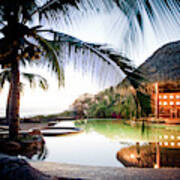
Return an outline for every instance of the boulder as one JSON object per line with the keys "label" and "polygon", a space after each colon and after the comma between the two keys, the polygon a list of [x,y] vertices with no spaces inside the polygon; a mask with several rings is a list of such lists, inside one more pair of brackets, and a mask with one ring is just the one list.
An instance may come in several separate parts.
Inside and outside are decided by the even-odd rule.
{"label": "boulder", "polygon": [[17,158],[19,157],[4,155],[6,154],[0,154],[0,175],[1,179],[12,180],[58,180],[58,178],[49,176],[44,174],[38,170],[32,167],[31,167],[29,163],[23,159]]}

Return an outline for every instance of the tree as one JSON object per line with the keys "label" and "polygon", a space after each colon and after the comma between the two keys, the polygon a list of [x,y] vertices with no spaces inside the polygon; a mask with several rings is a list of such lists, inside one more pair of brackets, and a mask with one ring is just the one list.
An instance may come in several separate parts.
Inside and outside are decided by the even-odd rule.
{"label": "tree", "polygon": [[[21,72],[20,76],[22,76],[24,80],[25,79],[29,84],[30,88],[33,88],[39,86],[41,89],[46,90],[48,89],[48,85],[47,80],[43,77],[37,74],[29,73],[27,73]],[[4,86],[6,82],[10,83],[11,79],[11,71],[8,69],[4,69],[0,74],[0,90],[3,89]],[[9,105],[11,90],[9,90],[9,93],[7,98],[6,115],[6,119],[8,120]],[[20,91],[24,92],[23,91],[23,89],[25,85],[23,82],[20,82]]]}
{"label": "tree", "polygon": [[[119,66],[126,72],[128,68],[131,72],[133,68],[129,64],[128,66],[129,61],[118,53],[110,49],[104,48],[103,46],[89,43],[86,43],[75,38],[52,30],[44,29],[42,25],[42,21],[49,20],[53,18],[58,18],[59,14],[63,16],[69,16],[69,6],[76,7],[74,8],[79,9],[78,4],[81,0],[47,0],[43,1],[31,0],[2,0],[0,3],[0,17],[1,29],[0,31],[2,35],[0,41],[0,63],[3,69],[6,65],[10,68],[11,74],[9,96],[8,110],[9,132],[9,137],[12,139],[16,139],[18,136],[19,123],[20,91],[20,64],[26,65],[31,62],[35,60],[40,59],[39,63],[43,63],[47,65],[50,69],[56,73],[59,85],[63,84],[64,77],[63,74],[63,67],[61,61],[59,60],[62,44],[67,43],[69,47],[75,47],[78,49],[84,49],[84,52],[88,50],[95,55],[100,59],[117,68]],[[43,35],[43,33],[48,33],[53,34],[54,38],[50,40]],[[40,19],[38,25],[32,25],[35,17]]]}

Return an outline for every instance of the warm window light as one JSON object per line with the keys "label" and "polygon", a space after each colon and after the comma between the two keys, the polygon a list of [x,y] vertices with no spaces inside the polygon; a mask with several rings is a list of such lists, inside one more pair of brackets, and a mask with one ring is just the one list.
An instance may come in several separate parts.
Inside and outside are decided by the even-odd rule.
{"label": "warm window light", "polygon": [[166,101],[162,104],[167,105],[167,102]]}
{"label": "warm window light", "polygon": [[175,97],[172,95],[170,95],[170,99],[173,99]]}
{"label": "warm window light", "polygon": [[167,146],[168,146],[168,142],[164,142],[164,145]]}
{"label": "warm window light", "polygon": [[159,142],[159,145],[162,145],[162,142]]}
{"label": "warm window light", "polygon": [[174,139],[175,138],[172,134],[171,137],[171,139]]}
{"label": "warm window light", "polygon": [[175,105],[180,105],[180,101],[179,101],[175,103],[177,104]]}
{"label": "warm window light", "polygon": [[176,95],[176,99],[180,99],[180,95]]}
{"label": "warm window light", "polygon": [[162,136],[160,134],[159,138],[162,139]]}
{"label": "warm window light", "polygon": [[173,142],[171,142],[171,146],[174,146],[176,144]]}
{"label": "warm window light", "polygon": [[162,98],[167,99],[167,95],[163,95],[165,96]]}
{"label": "warm window light", "polygon": [[154,168],[158,169],[156,168],[159,168],[157,164],[156,165],[155,163]]}
{"label": "warm window light", "polygon": [[178,136],[177,139],[180,140],[180,136]]}
{"label": "warm window light", "polygon": [[168,135],[164,135],[164,138],[167,139],[168,139]]}
{"label": "warm window light", "polygon": [[159,96],[159,100],[160,99],[163,97]]}
{"label": "warm window light", "polygon": [[172,101],[171,100],[170,105],[174,105],[174,102]]}
{"label": "warm window light", "polygon": [[159,105],[162,105],[162,102],[160,100]]}
{"label": "warm window light", "polygon": [[178,142],[177,145],[180,146],[180,142]]}

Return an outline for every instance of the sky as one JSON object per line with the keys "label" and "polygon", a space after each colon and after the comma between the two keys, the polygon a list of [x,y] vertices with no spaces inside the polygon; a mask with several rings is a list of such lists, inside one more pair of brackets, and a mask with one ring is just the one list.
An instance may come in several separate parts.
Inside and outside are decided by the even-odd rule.
{"label": "sky", "polygon": [[[133,60],[133,64],[138,66],[142,63],[156,50],[163,45],[169,42],[180,40],[180,22],[175,22],[173,16],[170,15],[167,9],[165,9],[166,13],[163,15],[158,13],[158,8],[155,12],[157,13],[156,22],[152,25],[149,20],[148,17],[143,8],[141,9],[144,16],[144,33],[143,37],[138,28],[134,43],[127,44],[127,42],[122,38],[127,27],[127,20],[119,10],[115,8],[111,13],[104,13],[104,12],[96,14],[90,13],[85,15],[80,13],[76,18],[71,25],[67,26],[62,22],[57,26],[53,26],[53,29],[63,32],[76,37],[84,41],[108,44],[112,47],[120,51],[124,55]],[[52,74],[45,68],[31,68],[29,67],[27,71],[38,73],[46,77],[50,83],[49,91],[45,92],[38,88],[34,89],[30,89],[27,85],[21,95],[21,117],[23,116],[27,117],[32,115],[58,113],[68,108],[77,97],[86,92],[94,94],[103,89],[120,82],[112,76],[103,83],[97,77],[93,77],[91,73],[83,74],[81,69],[80,71],[74,70],[73,64],[69,63],[65,69],[65,87],[58,89],[56,81]],[[1,104],[0,102],[0,116],[4,116],[5,112],[6,99],[8,90],[8,86],[6,86],[4,90],[0,93]],[[179,16],[178,11],[175,16]],[[47,25],[51,27],[51,24]]]}

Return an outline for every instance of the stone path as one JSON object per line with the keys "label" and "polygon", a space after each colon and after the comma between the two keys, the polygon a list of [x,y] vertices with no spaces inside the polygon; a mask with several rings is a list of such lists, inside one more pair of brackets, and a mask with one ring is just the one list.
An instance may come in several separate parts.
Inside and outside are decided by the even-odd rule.
{"label": "stone path", "polygon": [[176,168],[151,169],[145,169],[147,168],[142,169],[136,168],[126,168],[98,167],[86,166],[72,165],[62,164],[47,162],[35,162],[31,163],[32,166],[47,174],[60,177],[79,178],[85,179],[100,180],[180,180],[180,169]]}

